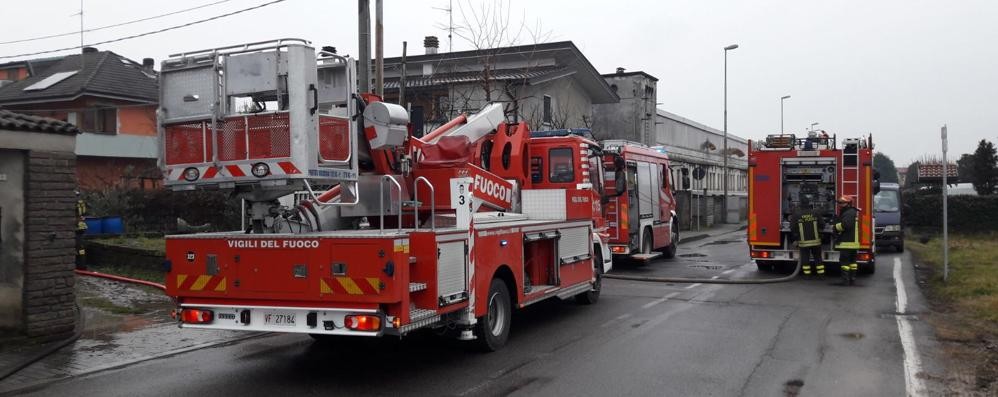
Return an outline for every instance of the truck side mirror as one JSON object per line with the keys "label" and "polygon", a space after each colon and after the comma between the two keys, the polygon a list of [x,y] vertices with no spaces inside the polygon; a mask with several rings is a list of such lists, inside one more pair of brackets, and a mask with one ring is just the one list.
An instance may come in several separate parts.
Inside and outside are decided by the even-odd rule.
{"label": "truck side mirror", "polygon": [[881,186],[880,179],[881,176],[879,171],[875,170],[873,172],[872,190],[874,195],[878,194],[881,190]]}
{"label": "truck side mirror", "polygon": [[690,190],[691,188],[690,172],[688,168],[681,168],[681,190]]}

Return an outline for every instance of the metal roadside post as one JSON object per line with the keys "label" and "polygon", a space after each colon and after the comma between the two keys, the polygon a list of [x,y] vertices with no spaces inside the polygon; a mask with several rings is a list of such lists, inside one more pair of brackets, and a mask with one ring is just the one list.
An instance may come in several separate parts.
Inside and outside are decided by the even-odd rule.
{"label": "metal roadside post", "polygon": [[946,156],[948,148],[947,135],[947,127],[945,124],[941,129],[942,151],[942,163],[943,185],[942,191],[943,223],[943,257],[944,269],[943,278],[944,282],[948,282],[948,212],[947,197],[948,193],[947,168],[947,160]]}

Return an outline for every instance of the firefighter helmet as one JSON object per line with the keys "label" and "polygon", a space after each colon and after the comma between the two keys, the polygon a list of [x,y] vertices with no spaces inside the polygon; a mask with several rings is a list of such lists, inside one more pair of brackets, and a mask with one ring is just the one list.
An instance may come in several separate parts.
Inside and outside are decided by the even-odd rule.
{"label": "firefighter helmet", "polygon": [[841,195],[837,201],[840,203],[845,203],[852,204],[853,202],[853,198],[852,196],[844,195],[842,197]]}

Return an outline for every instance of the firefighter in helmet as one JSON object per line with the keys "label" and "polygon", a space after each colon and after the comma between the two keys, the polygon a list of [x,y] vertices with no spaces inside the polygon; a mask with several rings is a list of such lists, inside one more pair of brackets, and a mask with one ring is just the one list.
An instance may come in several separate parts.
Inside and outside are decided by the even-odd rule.
{"label": "firefighter in helmet", "polygon": [[839,209],[839,215],[834,226],[834,230],[837,235],[837,242],[835,247],[840,253],[839,257],[840,267],[844,285],[854,285],[858,266],[856,259],[857,257],[857,252],[860,247],[859,240],[859,233],[858,210],[853,204],[853,198],[850,196],[842,196],[838,199]]}
{"label": "firefighter in helmet", "polygon": [[822,261],[822,244],[820,231],[824,229],[824,223],[813,207],[811,194],[807,194],[802,192],[800,196],[800,203],[791,220],[791,228],[796,239],[800,257],[801,271],[805,277],[812,275],[812,266],[815,274],[818,278],[823,278],[825,273],[825,267]]}
{"label": "firefighter in helmet", "polygon": [[79,189],[75,193],[77,198],[76,207],[77,223],[75,233],[75,247],[76,251],[75,262],[76,269],[86,269],[85,256],[85,249],[83,243],[83,236],[87,230],[87,226],[85,220],[87,209],[85,201],[81,198]]}

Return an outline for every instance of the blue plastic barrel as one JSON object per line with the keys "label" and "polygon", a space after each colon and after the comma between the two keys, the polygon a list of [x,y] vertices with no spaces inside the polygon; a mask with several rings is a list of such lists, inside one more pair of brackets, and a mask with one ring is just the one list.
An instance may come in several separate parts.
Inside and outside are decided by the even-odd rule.
{"label": "blue plastic barrel", "polygon": [[101,228],[103,234],[124,234],[124,227],[122,219],[120,216],[110,216],[101,218]]}
{"label": "blue plastic barrel", "polygon": [[102,222],[101,218],[93,217],[85,217],[84,221],[87,227],[85,234],[103,234],[103,229]]}

